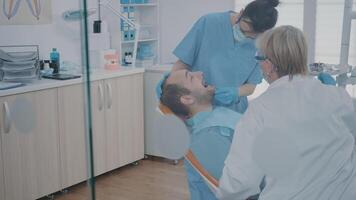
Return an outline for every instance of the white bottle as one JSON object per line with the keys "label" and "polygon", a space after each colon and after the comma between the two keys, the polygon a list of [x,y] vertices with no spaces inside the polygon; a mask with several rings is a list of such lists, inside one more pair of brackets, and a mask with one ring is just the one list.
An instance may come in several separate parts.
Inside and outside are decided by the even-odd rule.
{"label": "white bottle", "polygon": [[133,61],[132,57],[132,53],[130,52],[129,52],[126,59],[126,63],[130,65],[131,63],[132,65],[132,59]]}

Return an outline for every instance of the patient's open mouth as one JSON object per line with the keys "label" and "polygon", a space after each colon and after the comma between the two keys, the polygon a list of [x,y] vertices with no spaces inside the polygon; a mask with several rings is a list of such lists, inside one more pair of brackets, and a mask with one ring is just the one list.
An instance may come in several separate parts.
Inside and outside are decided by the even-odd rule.
{"label": "patient's open mouth", "polygon": [[202,78],[202,84],[205,88],[209,86],[208,85]]}

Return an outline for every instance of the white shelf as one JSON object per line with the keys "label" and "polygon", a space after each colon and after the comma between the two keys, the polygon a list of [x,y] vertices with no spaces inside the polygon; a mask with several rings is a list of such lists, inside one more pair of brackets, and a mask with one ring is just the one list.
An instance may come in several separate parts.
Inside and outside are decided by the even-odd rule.
{"label": "white shelf", "polygon": [[119,4],[122,6],[126,6],[124,7],[128,6],[127,7],[131,6],[136,7],[153,7],[158,5],[155,3],[145,3],[143,4]]}
{"label": "white shelf", "polygon": [[[127,39],[127,36],[122,34],[133,34],[131,33],[123,33],[120,35],[125,37],[121,37],[119,44],[120,46],[120,62],[124,64],[125,53],[132,53],[135,49],[137,54],[137,50],[141,45],[145,46],[145,44],[149,45],[150,50],[154,56],[154,64],[157,64],[159,57],[158,53],[159,51],[159,42],[160,38],[158,29],[159,25],[159,0],[150,0],[146,3],[135,3],[131,0],[125,2],[133,2],[126,4],[120,4],[120,8],[123,13],[124,7],[134,7],[134,9],[130,9],[127,11],[125,11],[125,15],[130,15],[131,12],[135,12],[131,16],[135,22],[140,25],[140,30],[138,35],[136,34],[135,36],[137,40],[131,40],[125,41],[124,38]],[[135,56],[134,54],[131,55]]]}
{"label": "white shelf", "polygon": [[151,38],[147,39],[141,39],[137,41],[139,42],[144,42],[157,41],[157,39],[155,38]]}
{"label": "white shelf", "polygon": [[[157,41],[157,39],[155,38],[152,38],[148,39],[141,39],[137,41],[139,42],[146,42]],[[122,41],[122,44],[125,44],[134,43],[134,40],[130,40],[132,41]]]}

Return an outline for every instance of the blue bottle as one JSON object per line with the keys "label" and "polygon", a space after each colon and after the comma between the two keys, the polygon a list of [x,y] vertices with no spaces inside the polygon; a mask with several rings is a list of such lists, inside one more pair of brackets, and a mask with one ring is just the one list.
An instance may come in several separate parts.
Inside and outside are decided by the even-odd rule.
{"label": "blue bottle", "polygon": [[60,62],[60,55],[56,48],[52,48],[52,50],[50,54],[50,59],[52,67],[50,68],[54,68],[54,69],[53,73],[57,73],[59,72]]}
{"label": "blue bottle", "polygon": [[52,48],[52,52],[50,54],[50,59],[52,62],[56,62],[59,63],[60,61],[60,55],[56,48]]}

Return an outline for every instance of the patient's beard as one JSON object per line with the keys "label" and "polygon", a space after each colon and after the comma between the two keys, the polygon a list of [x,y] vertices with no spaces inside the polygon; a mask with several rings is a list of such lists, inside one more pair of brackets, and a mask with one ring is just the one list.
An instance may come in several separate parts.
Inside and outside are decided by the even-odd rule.
{"label": "patient's beard", "polygon": [[209,92],[202,94],[192,94],[194,95],[196,99],[198,104],[203,105],[211,105],[212,103],[212,102],[214,91],[209,91]]}

